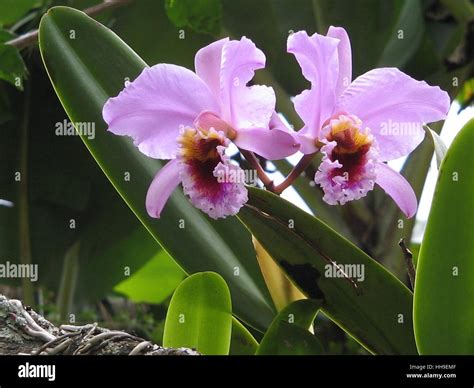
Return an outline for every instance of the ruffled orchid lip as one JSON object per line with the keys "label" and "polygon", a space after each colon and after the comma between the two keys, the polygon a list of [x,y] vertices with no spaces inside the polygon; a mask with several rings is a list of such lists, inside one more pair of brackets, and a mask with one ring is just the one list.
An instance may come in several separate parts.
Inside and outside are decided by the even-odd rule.
{"label": "ruffled orchid lip", "polygon": [[378,152],[376,144],[368,129],[362,130],[360,120],[354,116],[341,115],[337,118],[332,118],[321,132],[323,146],[320,151],[324,154],[321,166],[315,176],[316,183],[320,184],[325,193],[324,200],[331,204],[343,204],[351,200],[358,199],[366,195],[368,191],[372,190],[375,182],[375,170]]}
{"label": "ruffled orchid lip", "polygon": [[217,219],[236,214],[247,200],[247,191],[244,185],[240,183],[222,181],[218,178],[219,172],[240,169],[231,163],[229,157],[225,155],[225,150],[230,142],[222,131],[216,131],[214,127],[204,130],[187,127],[183,129],[178,139],[180,152],[178,157],[180,165],[180,175],[184,192],[190,199],[193,205],[207,213],[211,217]]}

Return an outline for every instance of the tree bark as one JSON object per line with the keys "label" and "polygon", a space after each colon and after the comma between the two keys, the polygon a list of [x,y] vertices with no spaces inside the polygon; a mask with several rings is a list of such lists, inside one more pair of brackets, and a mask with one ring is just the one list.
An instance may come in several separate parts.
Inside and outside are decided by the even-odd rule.
{"label": "tree bark", "polygon": [[48,355],[188,355],[199,355],[195,350],[186,348],[164,348],[143,339],[121,331],[110,330],[100,327],[95,323],[81,326],[63,325],[57,327],[18,300],[9,299],[0,294],[0,355],[33,355],[37,354]]}

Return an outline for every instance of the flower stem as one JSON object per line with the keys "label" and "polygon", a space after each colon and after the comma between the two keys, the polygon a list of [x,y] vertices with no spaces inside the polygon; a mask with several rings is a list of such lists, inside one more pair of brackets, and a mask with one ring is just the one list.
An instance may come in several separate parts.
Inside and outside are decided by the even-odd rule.
{"label": "flower stem", "polygon": [[285,179],[282,183],[274,187],[273,192],[277,194],[280,194],[291,185],[296,178],[303,173],[305,169],[309,166],[316,153],[304,155]]}
{"label": "flower stem", "polygon": [[262,182],[266,189],[272,192],[274,192],[274,182],[271,180],[263,169],[254,153],[246,150],[240,150],[242,154],[250,165],[257,171],[257,174],[259,178]]}

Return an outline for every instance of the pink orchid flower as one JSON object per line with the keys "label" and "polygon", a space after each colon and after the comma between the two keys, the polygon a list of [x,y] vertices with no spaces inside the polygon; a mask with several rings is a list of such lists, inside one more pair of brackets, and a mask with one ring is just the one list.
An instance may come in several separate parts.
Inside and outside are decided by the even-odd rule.
{"label": "pink orchid flower", "polygon": [[364,197],[377,183],[393,199],[408,218],[413,216],[417,209],[417,200],[412,188],[402,175],[387,166],[385,162],[406,155],[415,149],[424,137],[423,124],[445,119],[450,105],[449,95],[438,87],[433,87],[424,82],[417,81],[395,68],[382,68],[371,70],[352,81],[351,45],[347,34],[343,28],[330,27],[326,36],[316,34],[309,36],[303,31],[292,34],[288,39],[288,52],[294,54],[306,79],[311,82],[311,88],[303,92],[294,99],[295,109],[306,125],[298,132],[302,153],[309,154],[320,150],[323,155],[322,162],[314,178],[324,191],[324,200],[329,204],[341,204]]}
{"label": "pink orchid flower", "polygon": [[241,169],[232,163],[224,151],[231,141],[242,149],[254,152],[268,159],[280,159],[292,154],[298,149],[298,145],[288,128],[282,125],[275,113],[275,95],[272,88],[261,85],[247,86],[255,71],[265,66],[265,56],[250,39],[243,37],[240,41],[224,39],[215,42],[198,51],[195,57],[195,73],[185,68],[169,64],[159,64],[146,69],[117,96],[108,100],[103,109],[103,116],[113,134],[130,136],[140,151],[151,158],[172,159],[157,174],[150,185],[146,199],[146,208],[151,217],[159,218],[163,208],[169,197],[180,183],[193,205],[215,219],[236,214],[247,200],[247,190],[243,182],[219,178],[239,175],[230,173]]}

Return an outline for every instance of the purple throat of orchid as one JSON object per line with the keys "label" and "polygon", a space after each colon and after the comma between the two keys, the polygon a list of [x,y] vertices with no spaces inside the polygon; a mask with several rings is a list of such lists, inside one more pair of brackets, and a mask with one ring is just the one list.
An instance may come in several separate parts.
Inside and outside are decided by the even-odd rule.
{"label": "purple throat of orchid", "polygon": [[328,204],[334,205],[338,204],[343,205],[349,201],[360,199],[373,189],[375,182],[378,151],[376,142],[368,128],[362,129],[362,122],[355,116],[340,115],[336,118],[329,120],[328,124],[324,126],[321,132],[323,139],[320,143],[323,156],[321,164],[315,176],[315,183],[320,184],[325,194],[323,198]]}
{"label": "purple throat of orchid", "polygon": [[178,156],[181,181],[184,193],[188,196],[192,204],[206,213],[213,218],[219,218],[224,216],[235,215],[248,200],[247,189],[243,183],[232,182],[225,178],[231,170],[239,170],[240,168],[232,163],[225,151],[230,142],[222,131],[216,131],[213,127],[207,130],[185,127],[178,138],[179,150]]}
{"label": "purple throat of orchid", "polygon": [[[169,64],[158,64],[146,69],[133,81],[127,84],[118,96],[110,98],[103,107],[103,116],[109,131],[117,135],[132,137],[136,148],[149,157],[167,161],[151,182],[145,201],[148,214],[158,219],[173,191],[181,184],[185,194],[193,205],[215,219],[235,215],[248,200],[248,191],[244,182],[227,179],[244,171],[225,154],[230,142],[238,147],[265,187],[279,195],[305,170],[317,152],[323,156],[313,180],[322,187],[324,201],[331,205],[342,205],[365,196],[378,185],[394,200],[406,217],[411,218],[417,211],[417,198],[408,181],[398,172],[389,167],[387,162],[407,155],[419,145],[424,137],[423,124],[442,120],[446,117],[450,104],[449,96],[439,88],[414,79],[394,67],[374,69],[352,80],[352,57],[350,40],[344,28],[330,26],[326,35],[314,34],[310,36],[303,30],[288,36],[287,51],[294,55],[311,87],[294,98],[294,107],[304,124],[297,132],[292,129],[275,112],[276,100],[274,89],[264,85],[249,85],[256,71],[265,67],[265,55],[251,40],[244,37],[239,40],[221,39],[199,50],[195,57],[195,71]],[[266,175],[256,154],[268,160],[284,159],[298,151],[304,155],[284,181],[277,185]],[[399,134],[390,127],[390,123],[409,123],[413,131]]]}

